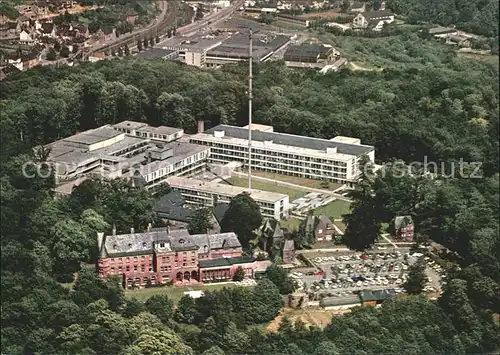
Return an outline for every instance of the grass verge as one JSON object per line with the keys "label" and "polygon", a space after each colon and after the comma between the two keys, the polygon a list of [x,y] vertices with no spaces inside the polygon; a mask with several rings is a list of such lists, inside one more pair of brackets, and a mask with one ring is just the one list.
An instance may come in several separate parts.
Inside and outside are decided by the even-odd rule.
{"label": "grass verge", "polygon": [[133,290],[126,290],[124,295],[128,298],[135,298],[141,301],[145,301],[149,298],[154,295],[166,295],[176,304],[182,297],[186,291],[193,291],[197,290],[210,291],[214,291],[219,290],[225,288],[231,288],[237,286],[234,284],[208,284],[201,286],[179,287],[168,286],[162,287],[148,288]]}

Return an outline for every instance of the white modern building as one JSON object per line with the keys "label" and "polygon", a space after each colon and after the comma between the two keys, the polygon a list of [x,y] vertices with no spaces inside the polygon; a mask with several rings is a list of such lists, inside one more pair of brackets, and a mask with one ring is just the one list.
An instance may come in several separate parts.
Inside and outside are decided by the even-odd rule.
{"label": "white modern building", "polygon": [[247,193],[252,197],[260,207],[261,213],[264,217],[271,217],[280,220],[287,216],[289,205],[289,199],[288,195],[252,189],[251,192],[246,188],[214,182],[210,182],[182,177],[173,176],[166,179],[171,188],[180,192],[188,203],[199,204],[207,206],[213,206],[218,203],[229,203],[232,198],[240,194]]}
{"label": "white modern building", "polygon": [[[252,131],[252,168],[267,172],[313,179],[326,179],[333,182],[344,183],[354,182],[360,174],[359,165],[359,159],[364,155],[368,156],[371,161],[375,161],[375,150],[373,146],[361,145],[359,139],[347,137],[336,137],[329,140],[274,132],[272,126],[254,125]],[[191,143],[207,146],[211,148],[209,162],[218,164],[236,161],[247,163],[248,159],[248,127],[239,127],[224,125],[220,125],[205,131],[189,137]]]}
{"label": "white modern building", "polygon": [[162,183],[168,176],[193,174],[204,170],[211,148],[178,141],[185,132],[181,129],[163,126],[157,127],[150,126],[142,122],[124,121],[114,125],[107,125],[94,129],[82,132],[47,145],[49,152],[47,162],[53,167],[61,193],[71,193],[71,187],[60,187],[64,185],[82,181],[89,176],[99,176],[111,179],[121,177],[141,177],[143,183],[152,186]]}

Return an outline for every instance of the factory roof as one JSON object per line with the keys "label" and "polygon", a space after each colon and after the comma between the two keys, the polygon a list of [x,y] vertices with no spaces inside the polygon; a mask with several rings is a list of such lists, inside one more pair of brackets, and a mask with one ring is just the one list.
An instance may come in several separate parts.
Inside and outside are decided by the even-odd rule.
{"label": "factory roof", "polygon": [[323,298],[320,302],[323,307],[348,306],[353,305],[357,305],[361,306],[360,296],[356,295],[350,295],[352,296],[342,297],[333,297]]}
{"label": "factory roof", "polygon": [[[256,130],[252,130],[252,140],[258,142],[266,142],[271,141],[275,144],[278,144],[314,150],[320,150],[324,151],[328,148],[337,148],[337,153],[357,156],[362,155],[374,150],[374,147],[365,145],[341,143],[319,138],[308,137],[275,132],[265,132]],[[225,125],[219,125],[204,132],[203,134],[213,135],[217,131],[224,131],[224,138],[234,138],[248,140],[248,130],[240,127]]]}
{"label": "factory roof", "polygon": [[327,46],[319,44],[304,43],[299,45],[292,45],[288,46],[286,51],[284,55],[285,60],[287,60],[287,57],[313,57],[315,58],[321,55],[327,54],[328,52],[332,50],[332,47]]}
{"label": "factory roof", "polygon": [[144,126],[146,127],[141,127],[139,130],[142,132],[146,132],[159,134],[166,135],[170,135],[183,131],[183,130],[184,129],[165,126],[154,127],[150,126]]}
{"label": "factory roof", "polygon": [[196,191],[216,194],[224,196],[233,197],[243,193],[249,193],[252,198],[257,201],[270,202],[275,202],[288,197],[287,195],[271,192],[252,189],[250,194],[247,188],[214,182],[210,182],[183,177],[172,176],[167,178],[167,182],[172,188],[185,189]]}
{"label": "factory roof", "polygon": [[144,59],[152,59],[150,60],[157,59],[163,59],[171,54],[177,52],[174,50],[160,48],[156,48],[152,47],[152,48],[147,49],[144,51],[137,54],[137,57]]}
{"label": "factory roof", "polygon": [[363,302],[380,301],[390,298],[396,295],[396,293],[394,289],[386,289],[382,290],[362,290],[360,293],[360,297]]}

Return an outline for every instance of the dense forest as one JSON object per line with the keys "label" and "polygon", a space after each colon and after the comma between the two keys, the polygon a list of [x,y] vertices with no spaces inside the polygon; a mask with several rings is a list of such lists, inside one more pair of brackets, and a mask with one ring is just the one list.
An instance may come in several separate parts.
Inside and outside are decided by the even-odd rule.
{"label": "dense forest", "polygon": [[[44,159],[30,148],[100,125],[129,119],[180,127],[193,132],[200,118],[210,127],[219,123],[240,124],[246,123],[246,65],[207,71],[175,63],[137,60],[130,58],[66,68],[40,67],[0,81],[1,281],[1,351],[7,354],[343,354],[401,353],[401,349],[410,354],[457,354],[493,352],[499,350],[500,244],[498,229],[498,68],[458,56],[453,50],[412,34],[371,42],[362,38],[350,45],[385,69],[364,72],[346,70],[321,76],[316,71],[288,70],[279,61],[255,67],[255,122],[271,124],[279,131],[326,138],[341,135],[360,137],[363,143],[376,145],[378,162],[436,161],[448,174],[453,162],[481,162],[480,179],[446,176],[439,169],[433,179],[419,171],[401,178],[390,165],[355,188],[353,209],[347,218],[349,234],[356,236],[356,223],[367,230],[390,221],[395,214],[410,214],[415,218],[419,239],[436,241],[461,255],[450,270],[444,292],[438,301],[428,301],[418,296],[401,296],[385,303],[381,309],[360,308],[345,316],[334,318],[325,330],[283,318],[278,332],[265,332],[262,328],[282,309],[285,278],[269,274],[254,288],[235,288],[209,293],[196,301],[184,296],[174,308],[172,299],[157,295],[144,302],[126,298],[117,280],[100,281],[93,269],[80,269],[80,264],[95,261],[95,232],[110,229],[112,223],[127,229],[131,223],[139,227],[151,220],[152,192],[120,181],[91,181],[81,185],[66,199],[53,199],[53,178],[27,178],[21,173],[24,161]],[[72,290],[59,283],[71,281],[73,271],[80,271]],[[271,271],[281,275],[283,269],[276,265]]]}
{"label": "dense forest", "polygon": [[406,16],[411,23],[427,22],[431,23],[440,24],[444,26],[456,25],[458,29],[489,37],[498,37],[499,5],[499,0],[444,0],[440,1],[426,0],[416,0],[412,1],[398,0],[389,0],[388,5],[395,13]]}

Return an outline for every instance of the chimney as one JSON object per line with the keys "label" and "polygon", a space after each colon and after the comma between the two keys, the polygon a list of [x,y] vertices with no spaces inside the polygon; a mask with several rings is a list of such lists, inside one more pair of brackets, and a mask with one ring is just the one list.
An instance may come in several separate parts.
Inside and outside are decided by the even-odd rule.
{"label": "chimney", "polygon": [[203,133],[204,131],[204,122],[203,120],[199,120],[198,123],[198,128],[197,133]]}
{"label": "chimney", "polygon": [[115,236],[116,236],[116,226],[117,225],[113,224],[112,235]]}
{"label": "chimney", "polygon": [[170,227],[168,224],[167,229],[167,235],[170,235]]}
{"label": "chimney", "polygon": [[147,232],[151,232],[152,226],[152,224],[150,223],[148,223],[147,230]]}
{"label": "chimney", "polygon": [[130,230],[130,234],[134,234],[135,232],[135,231],[134,227],[131,227]]}
{"label": "chimney", "polygon": [[98,232],[97,235],[97,245],[99,253],[99,257],[101,258],[105,258],[106,257],[105,253],[104,244],[104,233],[100,232]]}
{"label": "chimney", "polygon": [[152,159],[152,153],[150,152],[148,152],[147,159],[147,163],[151,163]]}

